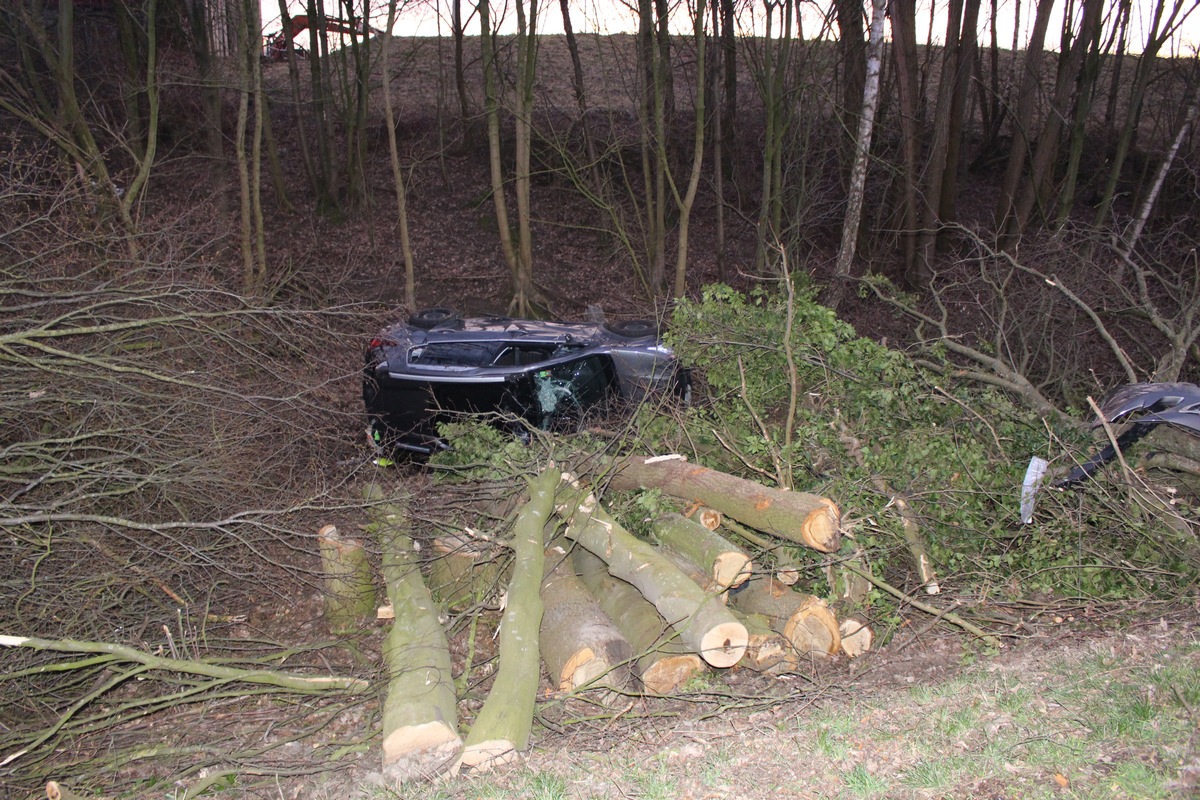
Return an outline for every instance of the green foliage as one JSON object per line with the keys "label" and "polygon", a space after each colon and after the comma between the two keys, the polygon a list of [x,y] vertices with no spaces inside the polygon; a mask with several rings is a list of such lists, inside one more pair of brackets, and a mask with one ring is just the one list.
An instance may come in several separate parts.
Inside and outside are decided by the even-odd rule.
{"label": "green foliage", "polygon": [[465,417],[460,421],[438,424],[438,434],[451,445],[449,449],[431,456],[429,462],[436,470],[438,480],[492,480],[499,476],[516,474],[531,466],[536,458],[537,451],[509,433],[496,428],[481,417]]}
{"label": "green foliage", "polygon": [[[746,295],[721,285],[706,287],[699,301],[680,300],[672,318],[670,342],[682,360],[702,375],[708,396],[688,412],[688,436],[711,466],[757,478],[778,473],[778,463],[794,487],[833,498],[856,523],[855,538],[877,569],[896,557],[905,558],[900,517],[891,506],[892,494],[901,493],[912,506],[942,576],[1012,594],[1047,591],[1110,596],[1162,588],[1178,565],[1159,547],[1131,547],[1129,531],[1107,541],[1062,504],[1090,498],[1089,493],[1045,497],[1036,526],[1021,526],[1017,517],[1020,487],[1030,454],[1051,455],[1080,434],[1067,430],[1050,430],[1047,423],[997,390],[955,380],[953,371],[932,373],[898,351],[862,337],[814,299],[812,290],[797,289],[792,307],[792,337],[785,343],[789,308],[786,296],[758,289]],[[1155,578],[1130,579],[1129,562],[1156,572]],[[1111,504],[1094,509],[1103,517],[1116,512]],[[1152,518],[1128,522],[1153,528],[1159,524]],[[1158,543],[1159,534],[1146,532],[1140,541]],[[789,420],[794,383],[796,408]],[[1125,560],[1126,569],[1109,568]]]}

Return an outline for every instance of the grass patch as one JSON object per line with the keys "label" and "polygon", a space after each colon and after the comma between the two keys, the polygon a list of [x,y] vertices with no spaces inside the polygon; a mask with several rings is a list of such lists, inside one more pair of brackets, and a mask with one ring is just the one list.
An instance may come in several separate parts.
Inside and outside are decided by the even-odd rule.
{"label": "grass patch", "polygon": [[957,782],[959,775],[952,759],[920,761],[912,766],[905,774],[902,781],[904,785],[911,788],[935,791],[944,791],[950,788]]}
{"label": "grass patch", "polygon": [[881,795],[889,789],[888,781],[869,772],[864,765],[859,764],[843,774],[843,779],[847,790],[857,797],[872,797]]}

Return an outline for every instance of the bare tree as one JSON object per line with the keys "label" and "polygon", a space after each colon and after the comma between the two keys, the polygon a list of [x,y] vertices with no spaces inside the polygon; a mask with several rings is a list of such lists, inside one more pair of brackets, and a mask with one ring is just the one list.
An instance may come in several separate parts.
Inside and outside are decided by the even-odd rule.
{"label": "bare tree", "polygon": [[[259,55],[259,39],[258,6],[254,0],[243,0],[238,7],[237,29],[238,35],[237,63],[239,82],[238,113],[234,145],[239,191],[240,229],[240,243],[242,262],[243,291],[248,295],[259,295],[265,288],[266,273],[265,244],[260,186],[261,120],[261,69]],[[246,147],[247,130],[252,99],[254,107],[254,119],[249,156]]]}
{"label": "bare tree", "polygon": [[1012,115],[1013,139],[995,215],[997,230],[1006,230],[1015,211],[1017,193],[1027,160],[1033,145],[1033,131],[1035,127],[1037,101],[1041,81],[1045,39],[1055,0],[1038,0],[1036,16],[1029,41],[1026,45],[1016,113]]}
{"label": "bare tree", "polygon": [[405,280],[404,299],[408,308],[415,308],[415,268],[410,238],[406,191],[396,140],[396,123],[393,107],[389,58],[392,41],[392,31],[396,20],[398,0],[388,0],[385,34],[381,38],[381,76],[388,141],[389,157],[396,197],[400,244],[404,267]]}
{"label": "bare tree", "polygon": [[883,35],[886,0],[873,0],[870,34],[868,45],[867,67],[859,125],[845,219],[835,272],[835,284],[830,294],[830,307],[836,310],[839,304],[851,273],[851,269],[855,255],[861,217],[875,116],[878,106]]}
{"label": "bare tree", "polygon": [[693,40],[696,56],[695,69],[696,73],[695,94],[693,155],[689,181],[685,191],[681,194],[675,181],[670,181],[679,214],[679,226],[674,283],[674,297],[681,297],[685,294],[689,228],[691,216],[701,176],[705,142],[705,101],[707,77],[705,66],[706,38],[705,26],[706,20],[705,0],[696,0],[695,7],[690,9],[693,25]]}
{"label": "bare tree", "polygon": [[523,316],[530,313],[534,300],[532,231],[530,186],[531,178],[531,147],[533,124],[532,116],[536,75],[538,44],[537,21],[540,0],[528,0],[527,8],[523,0],[514,0],[518,25],[517,40],[517,81],[514,106],[515,128],[515,162],[514,181],[517,201],[519,250],[517,262],[517,278],[512,306],[516,313]]}
{"label": "bare tree", "polygon": [[1126,115],[1117,140],[1115,152],[1110,162],[1107,182],[1093,219],[1093,227],[1099,231],[1109,220],[1116,191],[1126,160],[1133,148],[1136,134],[1142,116],[1147,89],[1156,71],[1158,54],[1183,23],[1200,5],[1196,0],[1154,0],[1146,30],[1146,37],[1126,102]]}
{"label": "bare tree", "polygon": [[[1049,111],[1038,135],[1031,163],[1029,178],[1025,181],[1014,211],[1010,214],[1004,234],[1014,241],[1029,221],[1035,206],[1045,213],[1050,199],[1056,161],[1060,146],[1064,122],[1070,119],[1072,94],[1079,80],[1091,42],[1098,38],[1102,20],[1103,0],[1084,0],[1078,30],[1072,35],[1069,21],[1064,21],[1057,77]],[[1074,112],[1086,115],[1087,107],[1076,103]]]}

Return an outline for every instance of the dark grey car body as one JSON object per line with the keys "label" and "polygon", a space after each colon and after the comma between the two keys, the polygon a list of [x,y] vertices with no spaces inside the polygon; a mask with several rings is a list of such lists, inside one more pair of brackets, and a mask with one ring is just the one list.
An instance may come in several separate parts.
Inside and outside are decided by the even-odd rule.
{"label": "dark grey car body", "polygon": [[459,318],[440,310],[429,310],[383,330],[366,348],[363,378],[363,396],[373,442],[382,447],[426,454],[445,448],[436,431],[437,423],[463,413],[492,413],[499,424],[519,433],[532,429],[570,429],[590,409],[615,399],[635,404],[652,392],[683,391],[687,384],[670,349],[661,343],[654,323],[637,321],[608,325],[580,322],[551,322],[494,317]]}

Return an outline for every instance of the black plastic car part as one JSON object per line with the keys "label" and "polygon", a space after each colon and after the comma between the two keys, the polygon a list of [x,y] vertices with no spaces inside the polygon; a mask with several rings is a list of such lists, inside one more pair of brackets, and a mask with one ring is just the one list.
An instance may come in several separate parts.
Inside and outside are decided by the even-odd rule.
{"label": "black plastic car part", "polygon": [[1122,387],[1114,392],[1101,404],[1100,409],[1103,420],[1095,422],[1092,427],[1128,421],[1133,423],[1116,438],[1116,448],[1111,443],[1093,455],[1085,462],[1077,466],[1055,486],[1063,489],[1087,481],[1102,467],[1114,459],[1118,452],[1138,441],[1160,424],[1174,424],[1200,435],[1200,386],[1189,383],[1140,383]]}
{"label": "black plastic car part", "polygon": [[428,330],[458,319],[458,314],[451,308],[428,308],[416,312],[409,316],[407,322],[413,327]]}
{"label": "black plastic car part", "polygon": [[605,328],[615,335],[631,339],[658,336],[660,332],[658,324],[654,320],[636,319],[632,320],[624,320],[605,323]]}

